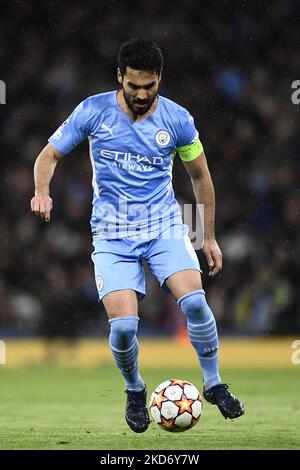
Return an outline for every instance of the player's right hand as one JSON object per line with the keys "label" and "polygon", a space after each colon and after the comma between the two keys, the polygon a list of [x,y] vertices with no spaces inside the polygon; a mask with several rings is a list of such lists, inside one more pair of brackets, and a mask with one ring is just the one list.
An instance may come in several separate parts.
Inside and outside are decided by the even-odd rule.
{"label": "player's right hand", "polygon": [[49,195],[36,193],[34,197],[31,200],[31,209],[35,214],[43,219],[47,222],[51,221],[50,220],[50,213],[52,209],[53,205],[52,199]]}

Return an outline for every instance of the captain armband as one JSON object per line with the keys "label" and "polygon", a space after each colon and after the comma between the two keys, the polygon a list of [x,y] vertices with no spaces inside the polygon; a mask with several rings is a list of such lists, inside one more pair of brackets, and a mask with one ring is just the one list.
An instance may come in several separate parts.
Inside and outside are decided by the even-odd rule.
{"label": "captain armband", "polygon": [[188,162],[193,160],[199,156],[203,151],[203,147],[201,142],[199,138],[192,143],[188,145],[177,147],[176,149],[179,155],[182,160]]}

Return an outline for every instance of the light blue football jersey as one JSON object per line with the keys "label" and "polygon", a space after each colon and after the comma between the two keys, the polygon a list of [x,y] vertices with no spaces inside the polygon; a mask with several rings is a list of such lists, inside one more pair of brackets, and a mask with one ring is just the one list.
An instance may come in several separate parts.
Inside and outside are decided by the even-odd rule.
{"label": "light blue football jersey", "polygon": [[181,210],[175,198],[172,183],[172,167],[177,147],[189,145],[199,138],[193,118],[186,109],[174,102],[159,95],[157,105],[153,113],[140,121],[135,122],[122,110],[117,101],[117,90],[89,97],[80,103],[66,120],[49,139],[49,143],[63,154],[67,154],[83,140],[88,137],[93,177],[92,181],[93,191],[93,207],[91,221],[92,232],[100,237],[114,239],[128,237],[138,234],[158,235],[168,227],[182,223]]}

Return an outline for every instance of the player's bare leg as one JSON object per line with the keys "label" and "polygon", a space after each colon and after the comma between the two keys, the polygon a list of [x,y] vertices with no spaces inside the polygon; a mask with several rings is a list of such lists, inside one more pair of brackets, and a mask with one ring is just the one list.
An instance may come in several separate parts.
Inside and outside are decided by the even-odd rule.
{"label": "player's bare leg", "polygon": [[168,287],[177,301],[181,297],[193,291],[202,289],[202,283],[201,274],[198,270],[186,270],[180,271],[170,276],[166,281]]}
{"label": "player's bare leg", "polygon": [[139,348],[136,335],[138,326],[138,304],[136,292],[129,289],[127,290],[120,290],[111,292],[104,296],[102,300],[108,316],[111,329],[109,340],[111,349],[117,366],[121,372],[125,381],[126,385],[127,400],[125,418],[128,425],[135,432],[141,433],[147,430],[149,423],[149,418],[147,408],[147,402],[146,387],[139,373],[138,364],[138,354]]}
{"label": "player's bare leg", "polygon": [[184,270],[174,274],[167,279],[166,283],[187,318],[187,323],[189,338],[197,353],[203,373],[204,385],[204,389],[203,394],[205,399],[212,404],[217,406],[224,417],[232,419],[236,418],[244,414],[244,407],[242,403],[228,391],[228,384],[222,384],[220,376],[218,372],[218,337],[216,323],[213,314],[206,301],[205,297],[205,293],[202,287],[201,275],[199,271],[195,270]]}
{"label": "player's bare leg", "polygon": [[137,296],[135,291],[130,289],[125,290],[117,290],[109,293],[103,297],[102,301],[109,319],[125,316],[138,316],[138,305]]}

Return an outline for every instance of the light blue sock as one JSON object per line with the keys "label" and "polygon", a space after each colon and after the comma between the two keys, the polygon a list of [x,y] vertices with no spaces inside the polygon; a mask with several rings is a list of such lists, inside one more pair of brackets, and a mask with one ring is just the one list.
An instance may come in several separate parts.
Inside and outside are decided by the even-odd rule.
{"label": "light blue sock", "polygon": [[221,382],[220,376],[218,372],[218,336],[216,324],[213,314],[206,301],[205,295],[205,291],[203,289],[191,292],[179,298],[177,302],[180,307],[186,316],[187,320],[187,325],[189,338],[197,353],[203,374],[203,380],[205,388],[209,388]]}
{"label": "light blue sock", "polygon": [[125,317],[118,317],[109,320],[110,326],[110,332],[109,341],[111,350],[117,366],[121,372],[125,381],[127,390],[134,391],[140,391],[145,387],[144,383],[139,374],[138,361],[138,357],[139,347],[136,334],[137,332],[139,318],[136,316],[127,316]]}

